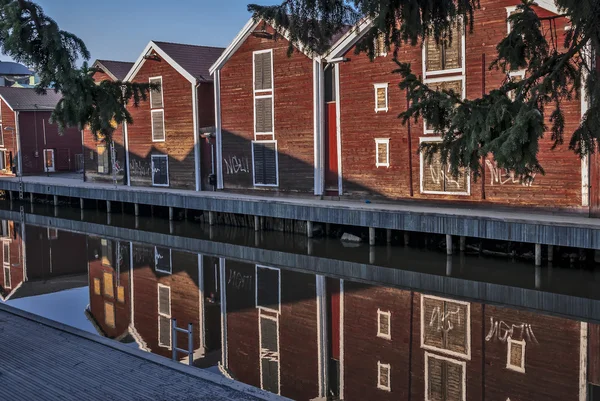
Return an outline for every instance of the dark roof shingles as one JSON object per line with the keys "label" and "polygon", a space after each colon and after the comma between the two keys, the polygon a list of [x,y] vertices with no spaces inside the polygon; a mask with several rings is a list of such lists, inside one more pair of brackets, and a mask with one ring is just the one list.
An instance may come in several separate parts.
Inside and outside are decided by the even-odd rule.
{"label": "dark roof shingles", "polygon": [[53,110],[61,99],[62,95],[49,88],[46,94],[38,94],[34,88],[24,88],[0,87],[0,95],[9,105],[12,109],[16,111],[49,110]]}
{"label": "dark roof shingles", "polygon": [[108,60],[97,60],[97,62],[101,64],[116,77],[117,80],[123,80],[127,75],[135,63],[131,62],[127,62]]}
{"label": "dark roof shingles", "polygon": [[154,41],[154,43],[186,71],[199,81],[210,82],[213,80],[209,72],[210,67],[215,63],[225,49],[218,47],[201,46]]}

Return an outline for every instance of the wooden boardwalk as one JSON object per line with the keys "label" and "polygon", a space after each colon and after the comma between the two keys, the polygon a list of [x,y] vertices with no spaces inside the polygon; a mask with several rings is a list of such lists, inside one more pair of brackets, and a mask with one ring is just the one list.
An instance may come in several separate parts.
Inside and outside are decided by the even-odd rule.
{"label": "wooden boardwalk", "polygon": [[0,304],[0,386],[3,400],[17,401],[58,400],[201,400],[219,401],[240,400],[282,400],[282,398],[201,370],[183,365],[118,343],[110,344],[109,340],[98,337],[11,308]]}

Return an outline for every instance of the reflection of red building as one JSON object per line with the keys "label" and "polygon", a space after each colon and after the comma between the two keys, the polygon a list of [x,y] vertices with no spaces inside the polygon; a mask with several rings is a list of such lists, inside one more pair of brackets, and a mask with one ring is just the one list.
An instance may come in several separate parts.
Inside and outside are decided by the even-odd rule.
{"label": "reflection of red building", "polygon": [[[198,255],[171,250],[167,248],[143,246],[133,243],[132,248],[133,267],[132,272],[132,328],[135,332],[140,347],[150,352],[170,358],[172,357],[171,319],[176,319],[178,327],[187,329],[189,322],[193,325],[193,342],[194,360],[203,358],[205,354],[203,332],[202,298],[199,283],[201,268]],[[188,349],[188,335],[178,332],[177,343],[178,348]],[[179,359],[183,360],[187,356],[179,354]]]}
{"label": "reflection of red building", "polygon": [[2,221],[1,225],[2,259],[3,263],[1,283],[0,299],[6,301],[13,299],[45,294],[81,287],[87,285],[85,245],[85,236],[65,231],[61,231],[51,228],[28,225],[24,227],[19,222],[7,221]]}
{"label": "reflection of red building", "polygon": [[374,287],[345,281],[343,295],[343,333],[341,369],[343,377],[340,389],[344,400],[389,399],[450,401],[483,400],[580,400],[580,386],[585,392],[585,366],[587,355],[586,323],[511,309],[434,297],[397,289]]}
{"label": "reflection of red building", "polygon": [[13,221],[0,220],[0,238],[2,245],[0,252],[2,263],[2,271],[0,275],[0,300],[5,301],[9,300],[13,295],[22,285],[26,274],[23,253],[22,228],[21,224]]}
{"label": "reflection of red building", "polygon": [[228,260],[223,262],[221,270],[226,291],[222,294],[225,332],[223,365],[232,377],[245,383],[288,397],[301,400],[313,399],[325,395],[320,376],[322,366],[319,362],[321,346],[318,318],[317,279],[312,275],[237,262]]}
{"label": "reflection of red building", "polygon": [[92,237],[88,237],[88,269],[90,304],[87,312],[92,316],[92,321],[102,335],[111,338],[121,340],[128,334],[131,317],[130,282],[129,283],[130,272],[129,243]]}

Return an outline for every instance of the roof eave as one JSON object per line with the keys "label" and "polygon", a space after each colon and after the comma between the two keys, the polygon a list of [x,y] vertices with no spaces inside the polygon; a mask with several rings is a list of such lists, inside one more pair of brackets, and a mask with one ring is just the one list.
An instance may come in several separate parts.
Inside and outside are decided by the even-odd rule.
{"label": "roof eave", "polygon": [[164,60],[172,67],[189,81],[193,84],[198,84],[198,79],[191,74],[173,59],[153,41],[150,41],[143,51],[134,64],[132,68],[124,79],[123,82],[130,82],[137,74],[143,65],[146,60],[145,57],[150,50],[154,50]]}
{"label": "roof eave", "polygon": [[115,81],[118,81],[117,77],[99,60],[96,60],[92,66],[92,68],[98,68],[105,72],[108,75]]}

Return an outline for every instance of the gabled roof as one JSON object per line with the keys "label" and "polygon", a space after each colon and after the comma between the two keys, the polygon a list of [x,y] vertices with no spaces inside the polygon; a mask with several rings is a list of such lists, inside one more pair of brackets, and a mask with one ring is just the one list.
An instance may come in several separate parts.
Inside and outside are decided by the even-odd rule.
{"label": "gabled roof", "polygon": [[[212,75],[216,70],[220,69],[239,48],[252,33],[261,22],[262,21],[255,21],[252,17],[233,40],[214,64],[210,68],[210,74]],[[345,36],[348,31],[353,28],[350,26],[344,26],[341,30],[330,38],[329,46],[333,46],[341,38]],[[289,40],[289,32],[285,29],[275,27],[276,31],[284,37]],[[311,57],[305,50],[301,44],[298,50]]]}
{"label": "gabled roof", "polygon": [[[329,62],[337,58],[341,57],[364,36],[364,34],[372,28],[373,24],[373,20],[369,18],[365,18],[358,23],[344,34],[330,49],[325,58]],[[556,14],[560,14],[558,7],[553,0],[537,0],[536,3],[540,8],[544,9]],[[519,2],[515,0],[515,4]]]}
{"label": "gabled roof", "polygon": [[209,72],[209,68],[219,57],[225,48],[218,47],[202,46],[164,42],[152,41],[146,47],[143,52],[125,78],[125,80],[129,80],[133,79],[145,61],[147,55],[154,50],[158,55],[172,66],[192,83],[205,82],[213,82]]}
{"label": "gabled roof", "polygon": [[96,60],[93,65],[94,68],[98,68],[102,70],[114,80],[117,81],[122,81],[127,75],[129,71],[130,71],[134,64],[133,62],[128,62],[108,60]]}
{"label": "gabled roof", "polygon": [[13,111],[50,111],[54,110],[59,101],[62,99],[62,95],[49,88],[46,94],[40,94],[33,88],[0,87],[0,96],[8,105]]}

